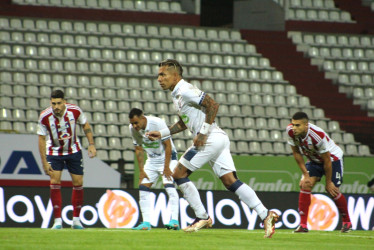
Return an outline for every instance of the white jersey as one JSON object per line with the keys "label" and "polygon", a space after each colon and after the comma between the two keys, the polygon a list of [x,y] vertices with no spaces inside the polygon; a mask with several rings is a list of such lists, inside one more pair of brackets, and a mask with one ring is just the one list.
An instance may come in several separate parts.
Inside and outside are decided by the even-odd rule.
{"label": "white jersey", "polygon": [[172,155],[171,159],[177,159],[177,152],[173,143],[171,136],[167,136],[160,139],[161,140],[152,141],[145,136],[145,133],[151,131],[158,131],[167,128],[165,121],[157,117],[145,116],[147,120],[147,124],[145,130],[136,131],[130,123],[129,127],[130,131],[133,141],[134,146],[141,146],[145,151],[147,153],[148,161],[155,164],[164,164],[165,158],[165,151],[162,142],[170,139],[172,148]]}
{"label": "white jersey", "polygon": [[[204,107],[201,106],[202,101],[203,101],[206,94],[202,91],[196,87],[185,81],[182,78],[177,84],[171,94],[173,99],[174,106],[184,123],[194,136],[198,134],[202,126],[205,121],[205,116]],[[214,122],[211,127],[210,132],[214,127],[218,127]]]}
{"label": "white jersey", "polygon": [[296,137],[293,132],[291,124],[287,126],[288,142],[289,145],[298,147],[301,152],[311,161],[318,163],[323,163],[322,159],[319,155],[330,151],[331,161],[335,161],[343,159],[343,152],[340,147],[336,145],[334,141],[330,138],[324,130],[317,126],[313,124],[309,123],[308,126],[308,132],[304,138]]}

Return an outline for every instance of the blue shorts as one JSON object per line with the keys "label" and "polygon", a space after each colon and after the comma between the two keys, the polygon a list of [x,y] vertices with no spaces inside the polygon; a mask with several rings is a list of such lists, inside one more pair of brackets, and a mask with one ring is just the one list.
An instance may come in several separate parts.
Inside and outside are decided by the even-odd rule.
{"label": "blue shorts", "polygon": [[[339,160],[337,161],[333,161],[332,164],[332,179],[331,181],[336,185],[334,186],[338,187],[342,184],[343,180],[343,160]],[[308,171],[310,177],[321,177],[326,174],[325,173],[323,165],[323,163],[317,163],[309,161],[305,164]]]}
{"label": "blue shorts", "polygon": [[78,175],[83,175],[83,160],[82,153],[80,150],[79,152],[72,154],[59,156],[47,155],[47,162],[49,162],[54,170],[58,171],[62,171],[65,168],[67,168],[69,172],[70,173]]}

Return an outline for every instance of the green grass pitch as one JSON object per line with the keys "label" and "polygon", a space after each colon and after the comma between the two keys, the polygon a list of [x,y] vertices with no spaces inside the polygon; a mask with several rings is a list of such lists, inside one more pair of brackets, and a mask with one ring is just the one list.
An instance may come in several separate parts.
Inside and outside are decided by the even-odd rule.
{"label": "green grass pitch", "polygon": [[65,228],[62,230],[56,230],[33,228],[0,228],[0,249],[4,250],[11,249],[84,249],[172,249],[275,249],[316,249],[320,250],[327,249],[331,250],[336,249],[374,249],[374,231],[353,231],[349,233],[343,234],[338,231],[327,232],[321,231],[311,231],[306,234],[295,234],[290,230],[277,230],[272,239],[263,239],[263,230],[211,229],[205,229],[195,233],[185,233],[182,231],[169,231],[165,229],[155,228],[149,231],[136,231],[128,229],[118,229],[90,228],[83,230],[73,230],[69,228]]}

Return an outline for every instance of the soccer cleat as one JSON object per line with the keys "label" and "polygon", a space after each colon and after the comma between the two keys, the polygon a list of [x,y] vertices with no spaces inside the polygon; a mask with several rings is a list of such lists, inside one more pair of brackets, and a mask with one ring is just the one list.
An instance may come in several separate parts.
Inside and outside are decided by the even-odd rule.
{"label": "soccer cleat", "polygon": [[343,222],[343,224],[341,230],[342,233],[347,233],[352,231],[352,223],[350,222]]}
{"label": "soccer cleat", "polygon": [[171,230],[171,229],[175,230],[179,230],[180,229],[179,224],[180,223],[176,220],[170,220],[170,222],[169,223],[164,225],[166,229]]}
{"label": "soccer cleat", "polygon": [[81,221],[74,221],[72,225],[71,226],[72,229],[84,229],[84,228],[80,222]]}
{"label": "soccer cleat", "polygon": [[197,218],[194,220],[192,224],[182,230],[185,232],[196,232],[201,229],[204,228],[211,228],[212,226],[212,220],[209,216],[208,219],[203,219]]}
{"label": "soccer cleat", "polygon": [[307,233],[310,231],[305,227],[304,227],[301,225],[299,225],[294,231],[294,233]]}
{"label": "soccer cleat", "polygon": [[62,224],[61,223],[55,222],[51,229],[55,230],[62,229]]}
{"label": "soccer cleat", "polygon": [[151,230],[151,226],[149,222],[144,222],[140,223],[137,227],[131,228],[134,230]]}
{"label": "soccer cleat", "polygon": [[271,238],[272,236],[275,232],[275,223],[278,221],[279,215],[278,215],[273,211],[268,211],[268,215],[267,216],[264,220],[263,225],[264,223],[264,227],[265,233],[264,238]]}

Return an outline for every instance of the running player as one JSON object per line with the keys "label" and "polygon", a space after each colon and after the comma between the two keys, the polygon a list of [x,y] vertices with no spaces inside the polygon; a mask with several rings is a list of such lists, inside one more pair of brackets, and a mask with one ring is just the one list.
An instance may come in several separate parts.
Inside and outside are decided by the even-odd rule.
{"label": "running player", "polygon": [[173,178],[183,193],[185,198],[196,214],[196,218],[191,225],[184,229],[185,232],[194,232],[204,228],[208,228],[212,226],[212,221],[202,203],[197,188],[190,180],[188,176],[208,162],[227,189],[233,192],[245,203],[252,209],[254,209],[264,222],[265,233],[265,237],[269,238],[274,234],[275,224],[279,216],[274,212],[267,209],[261,202],[252,188],[242,182],[237,178],[236,171],[230,151],[230,142],[226,133],[214,122],[219,106],[209,95],[182,79],[183,68],[178,61],[172,59],[168,59],[159,63],[158,80],[162,89],[171,91],[171,95],[173,99],[174,105],[179,114],[180,120],[170,127],[157,131],[153,131],[146,134],[152,139],[156,139],[180,132],[188,128],[193,134],[193,144],[183,155],[173,173]]}
{"label": "running player", "polygon": [[[304,233],[308,232],[307,223],[309,208],[311,201],[311,191],[315,184],[320,181],[322,176],[325,175],[326,183],[326,189],[328,193],[333,199],[342,217],[343,224],[341,230],[342,233],[350,232],[352,228],[352,224],[348,213],[347,202],[343,194],[340,192],[339,187],[342,183],[343,179],[343,152],[325,132],[324,130],[313,124],[309,123],[309,119],[306,113],[302,112],[297,112],[292,116],[291,124],[287,126],[288,142],[292,149],[293,155],[302,173],[302,177],[299,184],[300,188],[299,201],[299,212],[301,219],[300,224],[294,232],[299,233]],[[303,154],[310,160],[305,164],[302,154]]]}
{"label": "running player", "polygon": [[89,157],[96,157],[96,149],[94,145],[93,133],[84,113],[77,105],[66,103],[63,90],[54,90],[51,94],[50,99],[51,107],[48,108],[41,112],[38,125],[39,145],[40,156],[45,173],[50,176],[50,196],[53,207],[53,211],[55,220],[52,229],[62,229],[61,210],[62,203],[61,192],[61,176],[63,168],[66,167],[71,175],[73,187],[72,194],[73,216],[73,222],[71,226],[74,229],[83,229],[79,219],[80,211],[83,204],[83,161],[81,149],[81,145],[76,133],[77,124],[81,124],[89,143],[88,150]]}
{"label": "running player", "polygon": [[[135,148],[135,153],[138,161],[139,169],[139,202],[142,214],[143,222],[136,227],[132,228],[135,230],[150,230],[151,226],[150,222],[151,210],[150,206],[151,200],[151,196],[150,189],[153,183],[162,175],[163,183],[169,198],[169,203],[171,207],[171,219],[169,223],[164,225],[168,229],[180,230],[178,218],[179,216],[179,196],[174,185],[172,176],[172,172],[177,164],[177,153],[170,135],[164,137],[159,140],[152,141],[145,136],[146,132],[154,130],[161,130],[167,128],[166,124],[163,119],[144,115],[142,110],[133,107],[129,114],[130,123],[129,127]],[[144,165],[144,153],[143,148],[147,154],[147,159]]]}

